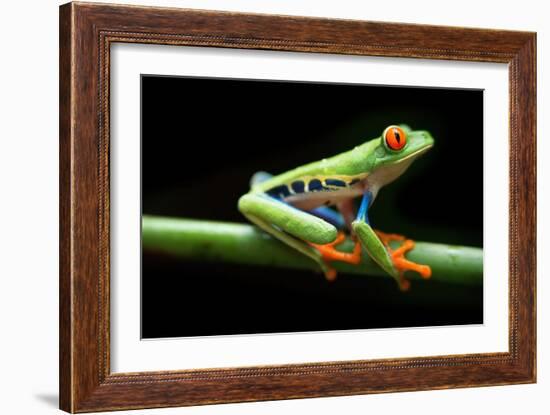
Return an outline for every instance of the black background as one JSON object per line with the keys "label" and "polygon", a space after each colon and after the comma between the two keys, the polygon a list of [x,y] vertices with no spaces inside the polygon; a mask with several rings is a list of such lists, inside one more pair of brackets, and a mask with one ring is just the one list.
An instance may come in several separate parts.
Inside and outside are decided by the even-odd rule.
{"label": "black background", "polygon": [[[247,223],[236,207],[239,196],[247,192],[251,175],[259,169],[278,174],[296,166],[337,154],[378,136],[390,124],[407,123],[414,129],[427,129],[435,139],[435,147],[417,160],[407,172],[395,182],[382,189],[370,211],[371,223],[380,230],[405,234],[412,239],[482,247],[483,175],[483,91],[330,84],[142,76],[142,212],[148,214],[239,222]],[[146,338],[231,334],[333,330],[482,323],[482,288],[443,284],[432,281],[414,281],[409,292],[401,293],[392,279],[340,274],[336,282],[328,283],[319,273],[221,264],[192,263],[145,251],[142,260],[142,336]]]}

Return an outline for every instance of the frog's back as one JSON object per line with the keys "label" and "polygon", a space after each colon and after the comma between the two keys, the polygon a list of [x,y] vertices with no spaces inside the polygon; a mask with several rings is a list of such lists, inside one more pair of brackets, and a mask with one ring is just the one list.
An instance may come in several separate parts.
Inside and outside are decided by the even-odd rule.
{"label": "frog's back", "polygon": [[324,159],[306,164],[267,179],[253,185],[251,191],[255,193],[265,193],[276,187],[284,185],[290,185],[294,182],[305,179],[339,177],[345,177],[351,180],[356,177],[362,177],[369,172],[369,160],[365,160],[365,154],[371,154],[378,141],[376,139],[367,142],[353,149],[329,158]]}

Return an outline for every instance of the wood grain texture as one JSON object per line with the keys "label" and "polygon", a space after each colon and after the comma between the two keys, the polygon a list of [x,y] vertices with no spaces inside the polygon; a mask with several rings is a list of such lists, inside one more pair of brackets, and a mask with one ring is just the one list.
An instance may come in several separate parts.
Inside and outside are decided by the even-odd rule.
{"label": "wood grain texture", "polygon": [[69,8],[61,8],[60,12],[59,90],[60,116],[59,122],[60,142],[59,167],[60,171],[59,180],[60,197],[59,204],[59,227],[60,249],[59,268],[60,272],[59,293],[59,347],[60,351],[59,372],[61,376],[59,400],[60,407],[72,411],[73,395],[72,397],[73,372],[71,363],[72,359],[72,340],[71,301],[73,291],[71,287],[71,260],[72,248],[70,232],[71,222],[71,149],[72,133],[71,122],[73,118],[71,106],[72,98],[71,80],[72,76],[71,67],[72,43],[70,33],[72,33],[72,22]]}
{"label": "wood grain texture", "polygon": [[[60,407],[69,412],[78,412],[310,397],[535,382],[535,269],[536,262],[535,166],[536,38],[535,33],[356,21],[198,11],[178,9],[72,3],[60,7]],[[415,358],[313,363],[277,366],[136,373],[111,373],[109,349],[109,254],[109,74],[110,45],[114,42],[163,44],[294,51],[299,52],[347,54],[509,63],[510,75],[510,298],[509,352]]]}

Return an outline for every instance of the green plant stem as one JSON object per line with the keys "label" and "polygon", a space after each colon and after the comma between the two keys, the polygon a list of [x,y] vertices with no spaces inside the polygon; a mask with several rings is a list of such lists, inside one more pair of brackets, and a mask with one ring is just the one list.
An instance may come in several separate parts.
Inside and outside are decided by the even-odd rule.
{"label": "green plant stem", "polygon": [[[144,215],[142,221],[142,244],[144,250],[164,253],[184,259],[199,261],[220,262],[299,269],[319,270],[318,264],[253,226],[246,224],[163,217]],[[456,284],[477,285],[482,284],[483,268],[483,254],[481,249],[477,248],[421,242],[417,242],[415,248],[407,254],[407,258],[415,262],[431,265],[432,269],[432,280]],[[375,264],[364,251],[361,265],[352,265],[333,261],[333,266],[340,272],[391,278]],[[352,251],[353,243],[349,238],[337,248],[343,251]],[[408,271],[407,278],[416,279],[422,278],[416,273]]]}

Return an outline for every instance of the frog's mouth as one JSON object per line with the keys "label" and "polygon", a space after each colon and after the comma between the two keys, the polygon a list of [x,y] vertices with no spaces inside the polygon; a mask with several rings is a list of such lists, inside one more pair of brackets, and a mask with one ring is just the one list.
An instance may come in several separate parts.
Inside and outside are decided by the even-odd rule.
{"label": "frog's mouth", "polygon": [[395,164],[400,164],[403,162],[413,160],[419,156],[423,154],[433,147],[433,144],[428,144],[424,146],[413,152],[412,153],[396,162]]}
{"label": "frog's mouth", "polygon": [[369,176],[368,181],[374,183],[376,183],[381,187],[394,181],[404,173],[417,157],[428,151],[434,144],[429,144],[422,147],[405,157],[390,165],[382,166]]}

